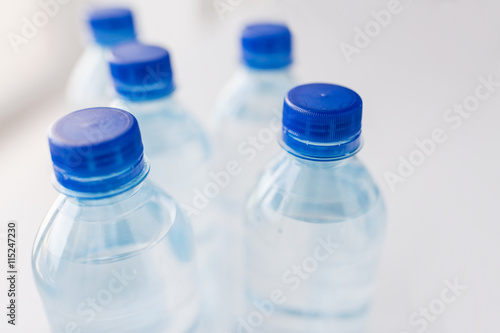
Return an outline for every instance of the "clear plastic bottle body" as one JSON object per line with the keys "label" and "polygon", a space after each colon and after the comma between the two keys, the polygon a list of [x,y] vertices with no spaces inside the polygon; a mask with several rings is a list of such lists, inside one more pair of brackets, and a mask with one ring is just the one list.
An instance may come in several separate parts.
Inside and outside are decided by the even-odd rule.
{"label": "clear plastic bottle body", "polygon": [[215,114],[211,124],[214,141],[214,156],[211,168],[212,172],[219,172],[227,170],[227,164],[237,160],[238,173],[231,177],[227,185],[220,190],[220,194],[215,198],[211,199],[214,209],[214,213],[223,226],[226,241],[224,246],[233,250],[225,254],[227,265],[218,273],[226,281],[224,290],[219,292],[222,296],[222,308],[228,323],[232,327],[236,314],[242,311],[243,303],[242,287],[243,275],[241,238],[242,232],[244,206],[248,193],[255,184],[264,165],[280,150],[276,140],[276,135],[281,129],[281,111],[285,94],[294,85],[294,81],[290,66],[284,68],[272,70],[258,70],[242,65],[224,88],[216,104]]}
{"label": "clear plastic bottle body", "polygon": [[95,43],[89,45],[77,62],[69,78],[68,85],[66,91],[66,99],[73,109],[81,109],[90,107],[103,106],[108,105],[113,99],[115,95],[108,63],[105,57],[108,48]]}
{"label": "clear plastic bottle body", "polygon": [[203,184],[206,175],[211,154],[210,144],[204,130],[195,118],[177,101],[172,94],[165,97],[146,101],[134,101],[122,99],[114,101],[113,106],[129,111],[137,118],[141,130],[145,153],[149,158],[152,165],[149,177],[152,181],[174,197],[178,203],[192,205],[193,189]]}
{"label": "clear plastic bottle body", "polygon": [[188,219],[172,199],[146,180],[142,183],[120,194],[104,198],[78,198],[61,195],[54,204],[42,225],[35,241],[32,261],[35,281],[42,299],[53,332],[124,333],[155,332],[191,332],[195,330],[199,314],[199,299],[196,284],[192,230]]}
{"label": "clear plastic bottle body", "polygon": [[230,161],[237,161],[238,173],[233,176],[217,197],[213,199],[214,214],[221,223],[227,236],[225,246],[234,250],[225,255],[228,263],[218,274],[225,280],[224,289],[220,292],[224,310],[219,321],[228,323],[232,329],[236,315],[242,311],[244,298],[241,292],[243,285],[242,246],[241,242],[244,207],[248,193],[255,184],[265,164],[280,151],[276,136],[281,130],[281,112],[284,98],[288,90],[293,87],[294,81],[290,66],[274,70],[257,70],[243,65],[228,82],[217,101],[215,115],[211,125],[214,141],[214,157],[211,170],[217,172],[227,170],[227,166]]}
{"label": "clear plastic bottle body", "polygon": [[[247,307],[239,321],[241,329],[253,329],[257,332],[332,333],[358,333],[363,331],[370,302],[380,249],[385,227],[386,214],[383,200],[376,185],[362,163],[355,157],[337,161],[309,161],[283,152],[263,175],[248,204],[244,231]],[[259,311],[264,319],[259,324],[251,320],[251,313]]]}

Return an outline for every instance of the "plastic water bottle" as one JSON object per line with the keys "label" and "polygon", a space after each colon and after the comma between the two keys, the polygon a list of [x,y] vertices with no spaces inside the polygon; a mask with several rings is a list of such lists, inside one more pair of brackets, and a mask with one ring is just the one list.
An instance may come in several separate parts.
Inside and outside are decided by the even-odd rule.
{"label": "plastic water bottle", "polygon": [[81,108],[107,105],[111,102],[115,95],[105,55],[109,48],[123,42],[135,40],[136,36],[134,26],[132,14],[130,10],[125,8],[96,8],[87,13],[87,21],[90,31],[93,37],[93,42],[88,45],[83,54],[77,63],[69,79],[66,95],[69,103],[73,108]]}
{"label": "plastic water bottle", "polygon": [[175,97],[175,87],[172,72],[169,52],[165,49],[157,46],[146,45],[136,42],[122,44],[112,49],[108,60],[117,93],[119,97],[112,105],[122,108],[132,113],[137,119],[141,128],[146,153],[152,162],[151,179],[180,202],[191,205],[194,188],[201,182],[206,174],[210,155],[210,147],[206,134],[198,122]]}
{"label": "plastic water bottle", "polygon": [[223,90],[216,104],[216,112],[213,120],[212,127],[215,136],[216,164],[215,168],[222,171],[229,160],[237,160],[242,169],[242,173],[233,179],[223,193],[228,206],[237,210],[236,215],[241,215],[241,209],[246,195],[254,185],[260,171],[267,161],[279,151],[275,138],[280,129],[282,104],[286,92],[294,86],[294,79],[291,71],[292,59],[292,35],[286,25],[273,23],[260,23],[246,26],[242,33],[241,39],[242,65],[234,76]]}
{"label": "plastic water bottle", "polygon": [[199,313],[195,271],[193,261],[193,236],[189,221],[176,202],[148,180],[149,162],[144,155],[138,123],[130,113],[115,108],[91,108],[70,113],[54,123],[49,132],[49,144],[54,166],[55,184],[61,194],[46,217],[35,240],[32,261],[35,281],[53,332],[111,333],[174,332],[191,332],[196,325]]}
{"label": "plastic water bottle", "polygon": [[177,200],[186,211],[193,222],[198,251],[197,253],[203,299],[207,302],[202,323],[205,331],[216,331],[206,328],[208,321],[219,324],[211,310],[222,309],[222,305],[215,304],[219,299],[219,291],[224,282],[219,277],[220,266],[226,265],[220,258],[227,249],[221,239],[223,233],[209,206],[200,211],[193,208],[193,201],[198,190],[202,188],[206,182],[210,156],[210,147],[206,134],[198,122],[176,99],[169,52],[163,48],[134,42],[120,45],[112,49],[109,58],[111,71],[119,98],[113,105],[131,112],[138,120],[143,136],[145,151],[152,163],[151,179]]}
{"label": "plastic water bottle", "polygon": [[238,332],[307,333],[362,333],[370,303],[386,217],[384,204],[379,190],[365,167],[355,156],[361,147],[362,100],[353,90],[330,84],[309,84],[296,87],[287,94],[283,111],[283,128],[281,144],[284,151],[270,166],[260,180],[249,201],[244,232],[246,252],[247,310],[238,320]]}
{"label": "plastic water bottle", "polygon": [[241,66],[222,91],[218,99],[212,125],[214,141],[214,162],[211,169],[216,172],[233,170],[231,177],[218,196],[212,200],[217,210],[217,215],[230,235],[228,246],[233,251],[226,253],[228,281],[225,286],[226,297],[225,302],[233,305],[226,313],[233,324],[237,313],[242,311],[244,297],[241,295],[243,274],[241,241],[244,207],[247,195],[258,179],[258,175],[267,161],[280,150],[276,142],[276,135],[280,130],[283,99],[287,91],[294,86],[292,70],[292,35],[286,25],[274,23],[259,23],[246,26],[241,34]]}

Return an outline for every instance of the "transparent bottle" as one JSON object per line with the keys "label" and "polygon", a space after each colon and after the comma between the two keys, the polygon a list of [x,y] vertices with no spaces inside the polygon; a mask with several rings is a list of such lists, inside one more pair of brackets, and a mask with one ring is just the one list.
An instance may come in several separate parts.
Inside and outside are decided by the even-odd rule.
{"label": "transparent bottle", "polygon": [[193,191],[203,180],[207,172],[210,155],[210,144],[203,128],[199,123],[176,98],[169,53],[165,48],[132,42],[120,45],[112,49],[108,60],[118,97],[112,104],[130,112],[137,118],[142,134],[146,154],[152,162],[151,179],[181,203],[190,205],[193,197]]}
{"label": "transparent bottle", "polygon": [[106,60],[106,54],[110,48],[120,43],[133,40],[136,38],[132,13],[129,9],[118,7],[108,7],[104,8],[95,8],[88,12],[86,19],[90,31],[93,37],[93,41],[87,46],[72,72],[69,79],[66,91],[66,97],[70,106],[76,109],[107,105],[111,102],[115,95],[109,70],[108,64]]}
{"label": "transparent bottle", "polygon": [[292,73],[292,38],[290,30],[284,24],[270,23],[259,23],[246,26],[241,35],[242,65],[224,88],[217,101],[215,113],[212,123],[212,130],[214,134],[215,162],[214,169],[223,170],[226,163],[231,160],[237,160],[242,169],[241,174],[234,178],[229,185],[223,192],[223,197],[226,202],[226,208],[236,210],[236,215],[240,215],[242,206],[248,193],[255,184],[260,171],[267,161],[279,152],[279,147],[274,138],[280,129],[282,104],[286,92],[294,86],[294,79]]}
{"label": "transparent bottle", "polygon": [[244,234],[247,302],[246,312],[237,319],[239,332],[306,333],[355,333],[363,332],[371,297],[386,220],[385,206],[379,190],[365,167],[355,156],[361,146],[361,128],[362,100],[353,90],[330,84],[310,84],[296,87],[289,92],[284,104],[282,146],[284,151],[269,167],[254,190],[248,204]]}
{"label": "transparent bottle", "polygon": [[216,172],[227,171],[229,165],[236,165],[230,179],[216,198],[210,199],[213,203],[215,214],[229,235],[226,247],[234,250],[226,254],[227,265],[224,273],[227,277],[224,290],[220,293],[224,298],[224,302],[232,306],[224,311],[227,321],[233,324],[237,313],[242,312],[243,302],[243,295],[239,292],[242,288],[243,273],[241,240],[244,206],[249,191],[253,188],[264,165],[280,151],[275,136],[280,132],[282,103],[286,92],[294,86],[294,80],[292,70],[292,37],[287,25],[276,23],[256,23],[245,26],[241,36],[242,65],[224,88],[217,101],[214,116],[210,125],[214,140],[214,155],[212,171]]}
{"label": "transparent bottle", "polygon": [[54,166],[56,188],[62,192],[42,223],[34,244],[32,259],[34,278],[53,332],[109,333],[176,332],[191,332],[196,329],[199,315],[199,301],[194,260],[193,235],[189,221],[176,202],[148,180],[149,163],[144,155],[139,128],[136,119],[129,113],[115,108],[92,108],[73,112],[57,121],[49,130],[49,144]]}
{"label": "transparent bottle", "polygon": [[[218,286],[224,283],[218,279],[219,266],[224,265],[221,256],[227,250],[220,240],[224,233],[209,206],[197,210],[192,206],[198,190],[202,189],[206,182],[211,151],[209,142],[204,130],[198,122],[176,99],[169,52],[164,48],[133,42],[120,45],[111,50],[109,60],[111,71],[119,98],[112,104],[130,112],[137,118],[142,134],[146,154],[152,162],[151,179],[179,202],[186,211],[193,222],[193,226],[197,243],[201,290],[206,301],[205,309],[214,308],[213,304],[218,301]],[[212,317],[207,311],[203,311],[206,315],[204,323]]]}

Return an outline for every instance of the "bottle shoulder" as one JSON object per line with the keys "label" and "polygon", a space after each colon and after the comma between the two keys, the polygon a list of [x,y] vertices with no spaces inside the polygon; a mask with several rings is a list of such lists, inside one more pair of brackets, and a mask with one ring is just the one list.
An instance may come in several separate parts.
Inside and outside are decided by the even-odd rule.
{"label": "bottle shoulder", "polygon": [[160,122],[164,125],[172,127],[185,126],[192,126],[199,132],[204,133],[205,131],[201,126],[197,118],[174,96],[169,96],[156,100],[135,102],[122,99],[116,99],[111,106],[121,108],[132,113],[137,118],[145,123],[154,122]]}
{"label": "bottle shoulder", "polygon": [[339,162],[318,162],[306,161],[283,152],[269,167],[263,174],[250,199],[249,206],[249,211],[264,210],[309,222],[327,223],[357,218],[376,210],[380,214],[385,214],[385,207],[379,189],[365,166],[358,158],[354,157]]}
{"label": "bottle shoulder", "polygon": [[210,150],[210,143],[206,131],[199,121],[174,97],[170,97],[154,101],[140,102],[132,102],[124,100],[117,100],[111,105],[125,110],[133,114],[137,119],[141,128],[142,135],[145,142],[146,152],[156,151],[171,150],[176,150],[183,145],[197,143],[207,152]]}
{"label": "bottle shoulder", "polygon": [[93,106],[96,104],[107,105],[114,94],[114,90],[112,86],[112,81],[108,73],[108,64],[105,58],[105,49],[99,46],[91,45],[86,48],[78,60],[70,75],[65,93],[68,101],[74,108],[83,108]]}
{"label": "bottle shoulder", "polygon": [[293,76],[289,71],[285,70],[266,73],[260,73],[245,69],[239,69],[233,76],[224,87],[219,95],[216,104],[216,118],[227,118],[261,118],[273,113],[278,113],[282,105],[285,94],[295,85],[295,80]]}
{"label": "bottle shoulder", "polygon": [[277,93],[285,92],[294,86],[295,80],[293,73],[289,70],[267,71],[255,71],[244,68],[242,68],[234,74],[223,88],[223,95],[237,94],[243,96],[261,95],[262,96],[271,95]]}
{"label": "bottle shoulder", "polygon": [[174,228],[184,230],[184,237],[190,238],[190,225],[185,215],[171,198],[146,180],[141,187],[132,193],[125,193],[113,198],[94,200],[80,200],[61,195],[56,201],[43,222],[38,233],[33,250],[33,264],[47,264],[47,261],[58,261],[63,260],[82,263],[98,263],[124,259],[146,251],[166,237]]}
{"label": "bottle shoulder", "polygon": [[177,98],[174,92],[168,96],[152,100],[136,101],[120,98],[115,99],[112,104],[113,107],[121,108],[134,114],[134,116],[144,118],[154,118],[158,119],[167,118],[184,120],[187,119],[194,119],[194,118],[189,111]]}

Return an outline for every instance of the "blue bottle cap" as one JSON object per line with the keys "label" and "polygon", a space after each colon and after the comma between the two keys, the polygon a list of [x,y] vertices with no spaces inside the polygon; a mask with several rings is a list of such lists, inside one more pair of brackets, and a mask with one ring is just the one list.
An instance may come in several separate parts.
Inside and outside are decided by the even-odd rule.
{"label": "blue bottle cap", "polygon": [[311,159],[342,159],[354,154],[360,149],[361,139],[362,100],[357,93],[345,87],[331,84],[316,83],[298,86],[289,91],[285,99],[283,113],[283,142],[291,153]]}
{"label": "blue bottle cap", "polygon": [[131,100],[148,100],[166,96],[175,90],[173,79],[169,53],[166,49],[156,46],[147,45],[136,42],[131,42],[118,45],[111,50],[108,59],[116,90],[122,96]]}
{"label": "blue bottle cap", "polygon": [[136,39],[132,12],[128,8],[111,7],[109,8],[96,8],[90,11],[88,14],[87,20],[91,28],[95,41],[99,44],[105,46],[111,46],[121,42],[132,40]]}
{"label": "blue bottle cap", "polygon": [[292,50],[292,42],[291,33],[287,26],[283,24],[267,23],[252,24],[245,27],[242,34],[241,40],[243,56],[243,61],[248,67],[259,69],[277,69],[288,66],[292,63],[291,48]]}
{"label": "blue bottle cap", "polygon": [[102,193],[114,191],[135,180],[140,182],[149,171],[143,155],[143,146],[137,121],[133,115],[120,109],[101,107],[94,107],[73,112],[61,118],[52,125],[48,132],[50,150],[56,179],[63,189],[81,193]]}

